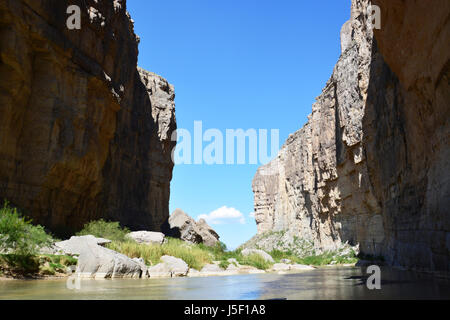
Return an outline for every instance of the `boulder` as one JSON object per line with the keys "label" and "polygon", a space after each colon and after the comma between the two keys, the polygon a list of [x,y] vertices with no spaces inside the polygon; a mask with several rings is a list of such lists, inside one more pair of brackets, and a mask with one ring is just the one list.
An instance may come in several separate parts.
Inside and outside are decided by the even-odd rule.
{"label": "boulder", "polygon": [[199,271],[195,269],[191,268],[188,273],[187,276],[190,277],[200,277],[201,275],[200,271]]}
{"label": "boulder", "polygon": [[142,231],[138,231],[134,232],[128,233],[126,237],[135,241],[138,243],[143,244],[161,244],[163,243],[165,239],[165,235],[164,234],[160,232]]}
{"label": "boulder", "polygon": [[280,259],[281,263],[290,264],[292,261],[289,259],[281,259],[281,261]]}
{"label": "boulder", "polygon": [[107,278],[139,278],[142,274],[146,275],[146,267],[144,262],[140,260],[134,260],[122,254],[106,248],[102,246],[110,242],[110,240],[95,237],[91,235],[85,236],[73,236],[68,240],[55,243],[53,247],[59,254],[74,255],[78,255],[78,263],[76,269],[76,274],[82,278],[94,278],[98,279]]}
{"label": "boulder", "polygon": [[210,276],[215,275],[223,274],[225,270],[219,267],[218,265],[214,264],[207,264],[200,270],[201,274],[205,276],[208,275]]}
{"label": "boulder", "polygon": [[124,255],[98,245],[94,243],[87,242],[76,249],[80,251],[80,254],[76,270],[77,275],[82,278],[93,278],[97,279],[108,278],[137,278],[141,277],[142,271],[141,265],[135,261]]}
{"label": "boulder", "polygon": [[145,263],[144,259],[140,258],[133,258],[132,260],[140,265],[142,271],[141,278],[148,278],[149,276],[148,271],[148,267]]}
{"label": "boulder", "polygon": [[111,242],[111,241],[106,239],[100,238],[90,235],[85,236],[74,236],[67,240],[55,243],[52,249],[54,252],[58,252],[62,254],[71,255],[80,255],[87,245],[89,247],[102,246]]}
{"label": "boulder", "polygon": [[162,262],[154,266],[148,268],[148,273],[151,278],[174,277],[183,277],[188,275],[189,269],[188,265],[181,259],[175,257],[169,256],[164,256],[160,258]]}
{"label": "boulder", "polygon": [[188,242],[196,244],[203,243],[208,246],[214,246],[219,240],[219,236],[202,218],[198,223],[192,218],[180,209],[176,209],[170,216],[166,222],[163,226],[163,230],[166,235],[172,237],[181,239]]}
{"label": "boulder", "polygon": [[203,243],[207,246],[215,246],[219,239],[220,238],[218,234],[208,225],[204,219],[200,219],[196,224],[199,233],[202,239],[202,243]]}
{"label": "boulder", "polygon": [[273,263],[274,261],[272,257],[266,252],[262,250],[256,249],[245,249],[241,251],[241,253],[242,255],[247,256],[251,255],[256,254],[262,257],[266,262],[270,262]]}
{"label": "boulder", "polygon": [[226,271],[230,271],[234,272],[235,271],[239,271],[240,269],[240,267],[234,264],[229,264],[229,265],[226,270]]}
{"label": "boulder", "polygon": [[161,261],[166,264],[169,268],[171,272],[173,277],[179,277],[186,276],[189,270],[189,268],[185,261],[181,259],[175,257],[169,256],[163,256],[162,258],[161,256]]}
{"label": "boulder", "polygon": [[167,264],[163,263],[159,263],[158,265],[152,266],[148,268],[148,274],[150,278],[170,278],[172,275],[172,273],[169,266]]}

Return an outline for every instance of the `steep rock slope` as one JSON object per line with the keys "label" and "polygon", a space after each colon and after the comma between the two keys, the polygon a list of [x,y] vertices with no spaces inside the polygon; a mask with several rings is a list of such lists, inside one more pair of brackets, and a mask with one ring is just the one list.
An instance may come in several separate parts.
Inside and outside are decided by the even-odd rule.
{"label": "steep rock slope", "polygon": [[[133,30],[133,23],[126,10],[126,0],[103,1],[27,0],[0,0],[0,197],[8,199],[21,208],[37,222],[45,225],[58,234],[64,234],[80,228],[88,220],[103,218],[118,220],[133,229],[147,229],[158,230],[168,216],[169,189],[173,165],[171,158],[172,142],[170,137],[175,127],[174,88],[159,76],[137,69],[138,39]],[[66,27],[67,7],[76,3],[81,9],[81,30],[70,30]]]}
{"label": "steep rock slope", "polygon": [[443,0],[421,1],[381,1],[374,1],[381,9],[382,29],[374,31],[377,47],[374,51],[366,110],[363,126],[368,167],[375,195],[381,206],[386,232],[386,245],[385,256],[392,264],[405,266],[421,270],[433,270],[450,272],[450,128],[449,122],[450,116],[450,2]]}
{"label": "steep rock slope", "polygon": [[253,181],[253,187],[255,195],[255,215],[259,232],[288,230],[291,236],[298,236],[313,243],[316,249],[328,250],[335,249],[343,242],[360,243],[361,250],[374,253],[381,250],[381,245],[384,237],[379,205],[373,195],[368,177],[367,168],[362,146],[362,123],[368,86],[372,41],[372,32],[367,27],[367,17],[366,8],[369,1],[355,1],[352,6],[351,18],[341,30],[342,54],[322,94],[317,98],[307,122],[302,129],[290,136],[275,160],[259,169]]}
{"label": "steep rock slope", "polygon": [[448,2],[436,1],[429,8],[423,4],[400,1],[374,1],[382,8],[382,29],[375,32],[376,41],[368,24],[367,8],[369,1],[353,0],[351,18],[343,27],[341,33],[342,53],[331,78],[313,106],[313,111],[304,127],[289,138],[274,161],[258,170],[253,183],[255,198],[255,214],[259,235],[268,231],[288,230],[289,235],[311,241],[318,250],[336,249],[345,241],[359,245],[362,252],[374,255],[383,255],[390,264],[410,267],[416,269],[449,271],[449,251],[450,247],[448,170],[449,166],[449,91],[448,87],[449,53],[449,10]]}

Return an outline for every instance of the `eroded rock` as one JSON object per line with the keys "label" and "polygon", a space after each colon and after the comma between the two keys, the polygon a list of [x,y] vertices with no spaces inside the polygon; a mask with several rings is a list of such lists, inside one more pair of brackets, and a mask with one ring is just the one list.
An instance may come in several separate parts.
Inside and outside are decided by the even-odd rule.
{"label": "eroded rock", "polygon": [[164,226],[164,233],[168,236],[178,238],[188,242],[196,244],[203,243],[208,246],[214,246],[219,240],[219,235],[207,224],[205,220],[201,219],[197,222],[183,211],[180,209],[176,209],[170,216],[166,222]]}
{"label": "eroded rock", "polygon": [[165,239],[165,235],[164,234],[160,232],[140,231],[138,231],[134,232],[128,233],[126,237],[131,239],[141,244],[163,244],[163,243]]}

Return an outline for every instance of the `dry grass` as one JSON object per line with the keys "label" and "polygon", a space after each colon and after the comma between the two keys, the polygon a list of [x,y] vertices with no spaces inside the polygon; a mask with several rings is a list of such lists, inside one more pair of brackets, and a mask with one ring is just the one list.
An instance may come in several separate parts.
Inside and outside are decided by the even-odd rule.
{"label": "dry grass", "polygon": [[196,245],[191,245],[177,239],[173,239],[169,238],[167,242],[162,245],[156,244],[141,244],[131,241],[119,242],[121,241],[115,241],[108,245],[109,248],[133,258],[143,258],[147,264],[155,265],[160,262],[160,258],[165,255],[173,256],[182,259],[192,268],[199,270],[205,265],[211,263],[213,258],[209,251],[203,249]]}

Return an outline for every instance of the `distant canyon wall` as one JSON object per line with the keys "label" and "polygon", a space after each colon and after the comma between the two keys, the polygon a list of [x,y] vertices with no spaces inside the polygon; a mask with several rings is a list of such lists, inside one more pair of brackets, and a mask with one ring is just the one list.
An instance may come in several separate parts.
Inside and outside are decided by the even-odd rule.
{"label": "distant canyon wall", "polygon": [[[171,152],[174,145],[170,138],[176,127],[174,97],[174,88],[161,77],[137,68],[139,38],[135,35],[132,21],[127,11],[125,0],[104,1],[32,0],[0,0],[0,198],[9,200],[37,222],[44,225],[57,234],[69,234],[88,221],[101,218],[116,220],[133,229],[158,230],[169,215],[168,205],[173,164],[171,160]],[[70,30],[66,27],[67,7],[74,4],[81,8],[81,30]]]}
{"label": "distant canyon wall", "polygon": [[336,65],[331,78],[313,106],[311,115],[303,128],[289,137],[276,159],[259,169],[253,181],[255,200],[255,216],[259,234],[269,231],[288,230],[292,235],[311,241],[318,250],[336,249],[343,242],[359,244],[362,253],[385,257],[389,264],[409,267],[415,269],[449,271],[450,230],[449,219],[449,103],[448,73],[449,69],[449,2],[432,0],[428,6],[424,2],[392,1],[373,1],[382,9],[381,30],[372,31],[368,26],[367,0],[352,0],[351,18],[341,29],[342,54]]}

